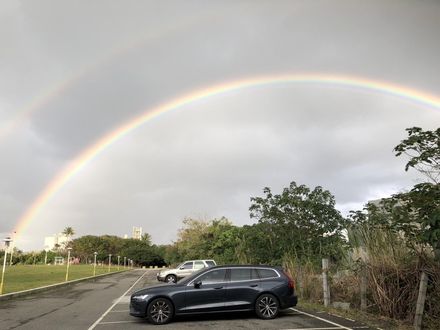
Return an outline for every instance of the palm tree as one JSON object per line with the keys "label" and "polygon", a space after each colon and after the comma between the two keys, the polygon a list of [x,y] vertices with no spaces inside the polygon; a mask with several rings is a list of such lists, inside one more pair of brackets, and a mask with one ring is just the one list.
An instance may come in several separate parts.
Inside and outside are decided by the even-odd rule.
{"label": "palm tree", "polygon": [[66,241],[65,246],[66,248],[69,243],[71,238],[75,233],[73,228],[69,226],[70,227],[66,227],[63,231],[62,234],[67,237],[67,243]]}

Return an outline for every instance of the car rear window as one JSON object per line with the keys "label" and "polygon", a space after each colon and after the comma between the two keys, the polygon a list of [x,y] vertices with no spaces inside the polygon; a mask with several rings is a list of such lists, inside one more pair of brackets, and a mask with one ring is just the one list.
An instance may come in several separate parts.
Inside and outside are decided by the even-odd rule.
{"label": "car rear window", "polygon": [[278,274],[272,269],[258,269],[259,274],[261,279],[270,278],[278,277]]}
{"label": "car rear window", "polygon": [[208,267],[212,267],[216,266],[215,262],[211,260],[207,260],[206,263],[208,266]]}
{"label": "car rear window", "polygon": [[231,268],[230,273],[230,281],[247,281],[252,280],[259,279],[258,275],[255,269],[249,268]]}

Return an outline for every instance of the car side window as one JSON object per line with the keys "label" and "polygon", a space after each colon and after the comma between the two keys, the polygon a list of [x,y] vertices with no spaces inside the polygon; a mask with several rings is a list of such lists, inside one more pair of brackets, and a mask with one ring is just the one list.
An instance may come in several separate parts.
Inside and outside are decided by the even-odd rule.
{"label": "car side window", "polygon": [[187,262],[183,264],[180,268],[181,269],[192,269],[193,267],[193,262]]}
{"label": "car side window", "polygon": [[256,274],[255,269],[247,268],[231,268],[230,273],[230,280],[231,282],[236,281],[247,281],[251,280],[258,279],[258,274]]}
{"label": "car side window", "polygon": [[206,273],[198,278],[196,281],[201,281],[203,285],[204,284],[217,283],[224,282],[225,280],[226,273],[226,269],[217,269],[219,270],[214,270]]}
{"label": "car side window", "polygon": [[278,277],[278,274],[272,269],[258,269],[258,273],[259,273],[261,279],[270,278]]}
{"label": "car side window", "polygon": [[203,261],[195,261],[194,264],[194,269],[198,270],[199,269],[205,268],[205,263],[204,265]]}

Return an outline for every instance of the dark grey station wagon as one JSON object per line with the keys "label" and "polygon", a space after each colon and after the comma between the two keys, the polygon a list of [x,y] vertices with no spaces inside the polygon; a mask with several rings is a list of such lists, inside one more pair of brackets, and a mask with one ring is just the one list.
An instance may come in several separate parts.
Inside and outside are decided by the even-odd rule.
{"label": "dark grey station wagon", "polygon": [[293,279],[281,268],[277,267],[253,265],[236,265],[232,266],[218,266],[202,270],[174,284],[166,284],[142,289],[132,294],[130,301],[130,315],[138,317],[147,317],[152,324],[166,324],[176,315],[221,312],[254,311],[261,319],[271,319],[276,317],[281,309],[297,305],[297,297],[295,293]]}

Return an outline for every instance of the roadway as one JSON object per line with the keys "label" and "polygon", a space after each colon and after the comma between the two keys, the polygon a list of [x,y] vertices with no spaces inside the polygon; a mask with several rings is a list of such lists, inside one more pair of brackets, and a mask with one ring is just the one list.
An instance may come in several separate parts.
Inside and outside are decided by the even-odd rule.
{"label": "roadway", "polygon": [[130,294],[143,287],[150,286],[158,283],[155,278],[156,270],[135,270],[129,272],[125,272],[87,282],[81,282],[69,287],[64,287],[24,297],[19,297],[4,301],[0,301],[0,329],[29,329],[33,330],[68,329],[108,330],[123,329],[199,329],[274,329],[319,330],[354,329],[368,330],[372,329],[353,320],[338,317],[324,313],[312,313],[302,310],[301,307],[285,310],[274,320],[260,320],[252,313],[214,314],[195,316],[176,317],[170,324],[159,326],[151,325],[145,320],[132,317],[128,314]]}

